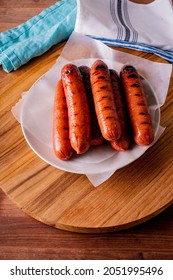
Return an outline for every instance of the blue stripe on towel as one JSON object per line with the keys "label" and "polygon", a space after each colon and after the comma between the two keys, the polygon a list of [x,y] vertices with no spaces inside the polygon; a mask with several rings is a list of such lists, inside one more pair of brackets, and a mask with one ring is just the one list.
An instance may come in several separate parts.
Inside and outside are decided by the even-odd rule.
{"label": "blue stripe on towel", "polygon": [[125,33],[126,31],[125,36],[125,41],[129,41],[130,39],[130,30],[128,26],[126,24],[123,18],[122,7],[122,0],[118,0],[117,3],[117,12],[119,19],[119,20],[124,28],[125,28]]}
{"label": "blue stripe on towel", "polygon": [[87,35],[90,37],[97,40],[101,41],[106,44],[110,46],[115,46],[119,47],[128,48],[140,51],[152,53],[157,55],[168,61],[169,63],[173,64],[173,52],[171,51],[162,50],[158,48],[154,47],[153,46],[142,43],[130,42],[118,40],[111,39],[98,37]]}

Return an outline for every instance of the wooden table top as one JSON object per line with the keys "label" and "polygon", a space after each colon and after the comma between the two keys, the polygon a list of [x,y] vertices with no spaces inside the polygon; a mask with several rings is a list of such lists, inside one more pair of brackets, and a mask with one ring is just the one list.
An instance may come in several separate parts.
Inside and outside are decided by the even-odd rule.
{"label": "wooden table top", "polygon": [[[110,233],[87,233],[87,234],[64,231],[47,225],[24,213],[19,205],[17,206],[12,197],[6,195],[4,191],[16,186],[30,186],[36,182],[42,182],[49,171],[55,177],[55,172],[53,167],[49,166],[34,154],[28,146],[22,134],[20,126],[11,114],[11,109],[19,99],[22,92],[27,91],[38,78],[51,68],[57,58],[61,54],[64,42],[53,47],[45,54],[40,57],[33,59],[28,63],[16,71],[7,74],[0,67],[0,79],[1,83],[0,90],[1,112],[0,111],[1,123],[1,178],[0,203],[0,259],[172,259],[173,255],[173,206],[169,202],[166,206],[170,205],[168,208],[161,213],[144,223],[128,229]],[[157,184],[162,184],[164,189],[164,181],[171,187],[173,177],[171,173],[173,165],[173,156],[172,152],[173,146],[172,127],[171,94],[173,90],[173,74],[172,74],[166,102],[161,109],[161,125],[167,128],[157,147],[161,150],[159,158],[162,164],[159,168],[160,174]],[[55,3],[57,1],[49,0],[45,4],[40,1],[24,0],[19,6],[18,1],[12,0],[7,4],[4,0],[1,5],[0,10],[0,31],[14,27],[42,11],[45,8]],[[158,62],[166,62],[154,55],[130,50],[125,50],[131,53]],[[74,175],[74,180],[85,181],[84,175]],[[144,161],[148,161],[148,154],[144,157]],[[129,166],[128,172],[133,172]],[[158,150],[156,145],[153,151]]]}

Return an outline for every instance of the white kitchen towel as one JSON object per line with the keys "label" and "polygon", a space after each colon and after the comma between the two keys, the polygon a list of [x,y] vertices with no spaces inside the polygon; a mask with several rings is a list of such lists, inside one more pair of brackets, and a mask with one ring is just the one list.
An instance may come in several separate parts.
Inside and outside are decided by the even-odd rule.
{"label": "white kitchen towel", "polygon": [[108,145],[91,148],[87,153],[80,155],[76,155],[68,161],[63,161],[58,159],[53,152],[52,143],[52,121],[54,97],[55,88],[58,80],[61,76],[61,70],[64,65],[68,63],[73,63],[78,66],[83,65],[91,66],[96,59],[101,59],[106,62],[109,68],[114,68],[118,73],[124,64],[130,64],[134,65],[145,80],[150,87],[147,86],[147,95],[154,123],[155,131],[155,138],[154,145],[164,130],[160,125],[159,113],[158,109],[164,104],[167,95],[172,67],[170,64],[153,62],[127,53],[118,51],[110,48],[101,42],[75,32],[73,32],[66,44],[56,62],[54,66],[37,81],[32,86],[27,93],[23,94],[22,99],[13,107],[12,111],[17,120],[21,123],[21,127],[25,137],[30,146],[34,151],[38,155],[44,160],[55,167],[68,171],[81,174],[85,174],[95,187],[106,181],[115,171],[139,158],[150,146],[143,147],[135,145],[130,150],[121,153],[114,150]]}
{"label": "white kitchen towel", "polygon": [[76,32],[87,35],[95,39],[97,39],[108,45],[134,49],[155,54],[163,58],[173,64],[173,7],[172,0],[156,0],[148,4],[137,4],[128,0],[77,0],[77,15],[75,27]]}

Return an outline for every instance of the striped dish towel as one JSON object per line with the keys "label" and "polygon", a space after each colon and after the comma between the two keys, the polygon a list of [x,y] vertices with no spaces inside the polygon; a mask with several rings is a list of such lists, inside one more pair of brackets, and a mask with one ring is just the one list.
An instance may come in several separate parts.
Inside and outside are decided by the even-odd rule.
{"label": "striped dish towel", "polygon": [[161,57],[171,63],[173,63],[173,7],[172,0],[156,0],[149,4],[136,4],[128,0],[77,0],[77,17],[75,27],[75,31],[89,36],[94,39],[100,40],[107,45],[133,49],[146,52],[153,53]]}
{"label": "striped dish towel", "polygon": [[172,0],[156,0],[150,4],[144,5],[140,4],[136,4],[128,0],[61,0],[41,13],[22,24],[12,29],[5,31],[0,34],[0,64],[7,73],[17,69],[26,63],[32,58],[43,54],[54,45],[62,41],[67,40],[74,30],[79,33],[90,36],[91,38],[99,40],[108,45],[128,48],[153,53],[163,58],[173,64],[173,11]]}

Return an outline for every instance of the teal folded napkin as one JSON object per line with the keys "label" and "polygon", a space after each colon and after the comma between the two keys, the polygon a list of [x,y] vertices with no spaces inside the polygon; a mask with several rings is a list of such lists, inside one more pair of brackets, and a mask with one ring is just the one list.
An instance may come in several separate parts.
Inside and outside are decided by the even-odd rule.
{"label": "teal folded napkin", "polygon": [[76,0],[62,0],[48,8],[44,10],[39,14],[30,19],[24,23],[12,29],[5,31],[0,34],[0,64],[6,72],[10,72],[17,69],[21,66],[28,62],[31,58],[42,55],[44,53],[54,45],[68,39],[68,38],[74,29],[75,22],[77,9]]}

